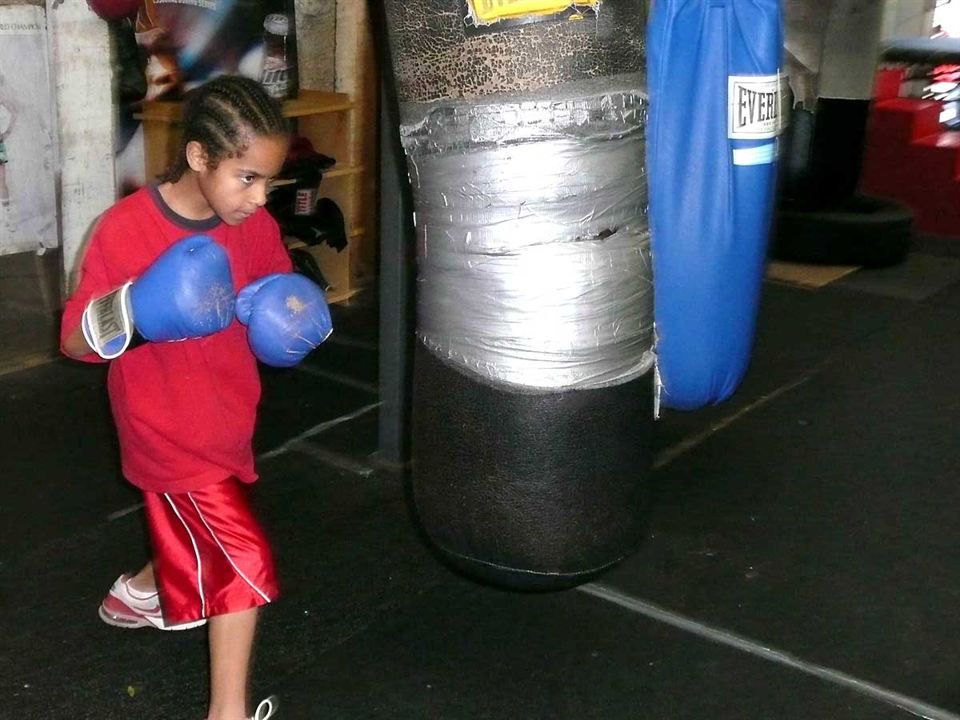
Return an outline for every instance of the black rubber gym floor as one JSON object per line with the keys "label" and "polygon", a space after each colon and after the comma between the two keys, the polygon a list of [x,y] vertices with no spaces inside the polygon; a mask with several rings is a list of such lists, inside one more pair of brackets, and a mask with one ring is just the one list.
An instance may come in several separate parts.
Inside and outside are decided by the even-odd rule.
{"label": "black rubber gym floor", "polygon": [[[645,541],[628,561],[587,586],[557,593],[521,594],[486,587],[447,570],[424,545],[409,516],[402,475],[385,471],[372,460],[377,440],[377,322],[368,299],[337,309],[338,341],[320,349],[301,370],[265,372],[263,408],[256,441],[262,475],[256,499],[276,547],[285,596],[263,613],[254,677],[255,695],[279,694],[282,720],[385,718],[543,718],[706,720],[960,718],[960,483],[960,260],[918,252],[900,268],[856,273],[818,291],[766,283],[755,355],[747,379],[733,399],[719,407],[691,413],[666,412],[655,427],[656,497]],[[0,377],[3,471],[0,498],[0,718],[201,720],[206,703],[205,632],[118,631],[97,620],[96,605],[117,574],[143,562],[146,552],[137,495],[121,482],[101,369],[60,360]]]}

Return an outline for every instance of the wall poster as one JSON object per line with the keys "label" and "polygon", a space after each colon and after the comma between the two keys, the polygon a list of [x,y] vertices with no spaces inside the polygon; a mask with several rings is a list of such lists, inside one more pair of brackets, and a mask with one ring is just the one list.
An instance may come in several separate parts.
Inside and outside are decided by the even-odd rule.
{"label": "wall poster", "polygon": [[51,83],[48,72],[45,14],[43,8],[31,5],[0,5],[0,255],[58,247],[55,181],[55,134],[52,121]]}
{"label": "wall poster", "polygon": [[120,139],[117,150],[117,166],[121,195],[153,179],[142,177],[143,145],[142,128],[134,116],[144,101],[180,100],[184,92],[219,74],[241,74],[260,81],[275,98],[282,99],[296,97],[298,89],[295,13],[293,0],[141,0],[136,17],[113,29],[121,35],[121,48],[133,47],[133,52],[122,52],[119,59],[129,67],[120,69],[121,76],[134,64],[143,86],[135,96],[121,97],[120,120]]}

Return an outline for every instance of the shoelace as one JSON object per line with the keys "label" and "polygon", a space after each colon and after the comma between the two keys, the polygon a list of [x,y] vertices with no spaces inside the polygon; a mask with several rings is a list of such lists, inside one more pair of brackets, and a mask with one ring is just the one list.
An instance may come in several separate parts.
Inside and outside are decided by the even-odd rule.
{"label": "shoelace", "polygon": [[273,716],[278,710],[278,700],[276,696],[269,696],[259,703],[254,714],[250,720],[267,720]]}

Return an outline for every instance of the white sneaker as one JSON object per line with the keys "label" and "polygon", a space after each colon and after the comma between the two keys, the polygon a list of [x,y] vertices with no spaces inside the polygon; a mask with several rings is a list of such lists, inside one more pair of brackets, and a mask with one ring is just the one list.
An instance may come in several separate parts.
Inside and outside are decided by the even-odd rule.
{"label": "white sneaker", "polygon": [[272,717],[277,712],[279,705],[277,696],[269,696],[259,703],[253,716],[248,720],[267,720]]}
{"label": "white sneaker", "polygon": [[103,622],[116,627],[129,628],[152,627],[162,630],[184,630],[198,627],[206,624],[206,619],[173,625],[164,622],[157,593],[144,593],[133,588],[129,584],[130,576],[124,573],[115,582],[99,607],[98,613]]}

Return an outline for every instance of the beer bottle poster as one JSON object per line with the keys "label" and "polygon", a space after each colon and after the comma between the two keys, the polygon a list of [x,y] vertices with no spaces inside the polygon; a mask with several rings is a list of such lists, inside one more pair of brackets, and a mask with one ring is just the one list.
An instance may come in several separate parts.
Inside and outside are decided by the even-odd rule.
{"label": "beer bottle poster", "polygon": [[137,42],[143,56],[147,86],[145,100],[179,99],[185,91],[216,75],[225,74],[241,74],[261,81],[277,97],[292,97],[296,96],[296,36],[293,0],[142,0],[135,24]]}
{"label": "beer bottle poster", "polygon": [[[185,91],[217,75],[240,74],[260,81],[277,97],[296,97],[298,87],[294,0],[142,0],[135,21],[112,25],[118,49],[118,76],[125,77],[131,62],[144,77],[143,86],[135,89],[136,96],[122,92],[118,105],[118,137],[115,162],[118,184],[118,195],[122,196],[155,179],[144,176],[144,137],[141,123],[135,117],[144,101],[181,99]],[[127,54],[127,32],[136,52]],[[133,89],[136,83],[126,83]]]}
{"label": "beer bottle poster", "polygon": [[56,139],[52,121],[52,93],[47,61],[46,24],[43,8],[33,5],[0,5],[0,254],[42,250],[59,246],[56,223],[55,165]]}

